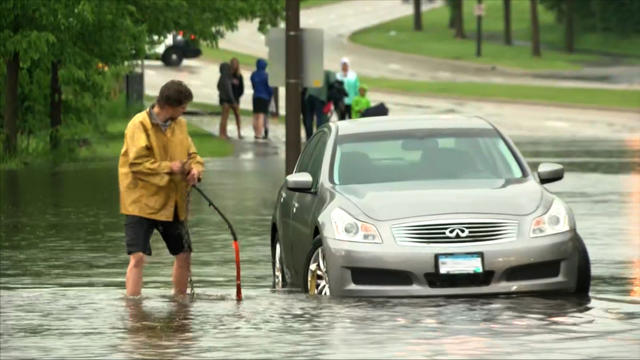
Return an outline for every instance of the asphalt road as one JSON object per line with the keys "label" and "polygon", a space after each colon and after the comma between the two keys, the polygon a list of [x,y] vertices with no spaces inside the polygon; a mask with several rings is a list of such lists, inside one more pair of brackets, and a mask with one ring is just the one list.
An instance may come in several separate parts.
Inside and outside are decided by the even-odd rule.
{"label": "asphalt road", "polygon": [[[485,101],[421,96],[398,93],[386,93],[371,91],[369,96],[373,104],[384,102],[390,110],[390,115],[417,115],[451,113],[481,116],[490,120],[512,136],[526,135],[543,137],[598,138],[611,139],[633,137],[640,137],[640,112],[600,110],[586,108]],[[145,89],[147,94],[156,96],[162,84],[171,79],[181,79],[193,89],[195,102],[218,103],[216,85],[218,78],[218,65],[202,60],[185,60],[182,66],[175,68],[164,67],[160,62],[145,61]],[[241,107],[250,109],[252,92],[249,80],[250,71],[243,71],[245,80],[245,94],[241,100]],[[219,117],[210,117],[207,123],[199,123],[216,134]],[[244,119],[243,132],[246,136],[252,134],[250,119]],[[273,139],[277,139],[280,131],[284,140],[283,132],[274,128]],[[284,92],[281,87],[281,109],[284,109]],[[230,122],[230,134],[235,134],[235,125]]]}

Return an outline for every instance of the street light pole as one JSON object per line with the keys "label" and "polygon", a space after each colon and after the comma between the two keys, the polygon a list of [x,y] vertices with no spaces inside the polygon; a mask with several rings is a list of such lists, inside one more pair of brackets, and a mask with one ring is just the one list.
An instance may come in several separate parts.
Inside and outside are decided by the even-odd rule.
{"label": "street light pole", "polygon": [[299,19],[300,15],[299,0],[286,0],[286,10],[285,47],[286,45],[285,68],[286,110],[285,120],[286,124],[286,143],[285,155],[286,175],[293,173],[297,159],[301,151],[300,130],[301,102],[301,86],[302,62],[300,22]]}

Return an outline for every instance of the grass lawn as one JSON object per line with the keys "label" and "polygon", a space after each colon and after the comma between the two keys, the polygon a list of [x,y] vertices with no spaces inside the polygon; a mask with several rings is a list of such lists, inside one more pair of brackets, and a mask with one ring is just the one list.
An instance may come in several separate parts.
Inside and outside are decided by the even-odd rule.
{"label": "grass lawn", "polygon": [[[412,31],[413,15],[404,17],[356,32],[351,36],[351,40],[364,45],[396,51],[435,57],[532,70],[552,69],[556,70],[581,68],[584,63],[602,61],[602,56],[578,52],[582,50],[599,51],[636,56],[640,56],[640,36],[626,38],[616,34],[584,34],[576,38],[575,48],[579,51],[571,55],[562,51],[564,31],[563,25],[555,22],[553,13],[539,5],[539,16],[541,28],[542,57],[533,59],[529,45],[513,46],[506,46],[502,44],[503,18],[502,1],[491,0],[485,2],[485,15],[483,19],[483,55],[480,59],[475,56],[475,39],[476,19],[473,15],[473,4],[467,0],[464,9],[465,30],[468,39],[453,39],[453,30],[448,29],[449,9],[445,6],[423,13],[423,32]],[[530,41],[529,1],[512,1],[512,36],[515,41]],[[552,50],[544,46],[556,49]]]}
{"label": "grass lawn", "polygon": [[407,93],[420,94],[429,94],[441,96],[454,96],[486,99],[519,101],[540,102],[589,106],[596,106],[629,109],[640,109],[640,91],[634,90],[621,90],[557,87],[483,83],[461,82],[433,82],[398,80],[379,78],[361,77],[361,82],[367,84],[370,89],[381,90],[385,89]]}
{"label": "grass lawn", "polygon": [[246,68],[255,69],[255,65],[258,57],[247,54],[237,52],[223,49],[219,48],[215,48],[205,45],[201,47],[203,54],[202,53],[203,58],[216,62],[228,62],[234,57],[238,58],[238,60],[241,66]]}
{"label": "grass lawn", "polygon": [[328,5],[336,3],[340,1],[341,0],[303,0],[300,4],[300,8],[302,9],[320,6]]}
{"label": "grass lawn", "polygon": [[[78,154],[79,159],[84,160],[96,160],[114,158],[118,157],[123,144],[123,139],[124,131],[129,121],[133,115],[127,111],[124,101],[124,97],[122,97],[108,106],[104,113],[106,126],[103,132],[90,135],[88,141],[90,145],[81,148]],[[221,157],[233,154],[233,145],[229,142],[225,141],[213,136],[208,132],[198,127],[188,123],[188,131],[201,157]]]}

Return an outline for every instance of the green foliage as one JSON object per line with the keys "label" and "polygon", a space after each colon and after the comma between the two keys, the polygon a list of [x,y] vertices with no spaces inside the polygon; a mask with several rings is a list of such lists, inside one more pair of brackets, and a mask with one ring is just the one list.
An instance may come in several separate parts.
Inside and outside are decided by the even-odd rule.
{"label": "green foliage", "polygon": [[[574,0],[573,13],[574,17],[574,21],[578,29],[589,32],[612,32],[620,34],[628,35],[640,33],[640,1],[634,0]],[[555,15],[557,22],[563,23],[567,9],[567,0],[540,0],[540,3],[546,8],[552,11]]]}
{"label": "green foliage", "polygon": [[[63,148],[61,157],[76,152],[89,132],[104,130],[106,125],[101,114],[106,104],[118,96],[123,75],[130,70],[132,61],[144,57],[146,44],[154,37],[161,38],[174,31],[180,30],[197,35],[204,43],[213,44],[227,31],[234,30],[238,21],[258,19],[262,31],[279,22],[284,14],[284,0],[253,0],[231,1],[191,0],[113,0],[105,1],[83,0],[5,0],[0,2],[0,13],[11,15],[0,17],[0,57],[3,61],[0,72],[3,88],[7,76],[4,62],[17,51],[20,57],[18,100],[18,156],[25,158],[45,156],[48,143],[51,65],[54,61],[60,64],[59,77],[62,90],[62,125],[60,132]],[[3,95],[0,104],[0,115],[4,112],[5,100]],[[0,122],[1,131],[4,122]]]}

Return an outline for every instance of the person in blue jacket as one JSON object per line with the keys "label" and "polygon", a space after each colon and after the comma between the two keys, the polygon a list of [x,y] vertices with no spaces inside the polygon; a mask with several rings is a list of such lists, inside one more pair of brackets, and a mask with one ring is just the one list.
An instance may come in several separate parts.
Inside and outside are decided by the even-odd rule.
{"label": "person in blue jacket", "polygon": [[263,59],[258,59],[256,62],[256,70],[252,73],[250,78],[254,92],[253,95],[253,117],[254,139],[260,139],[264,138],[264,125],[265,119],[269,110],[269,105],[273,92],[271,87],[269,86],[268,75],[266,71],[267,61]]}

